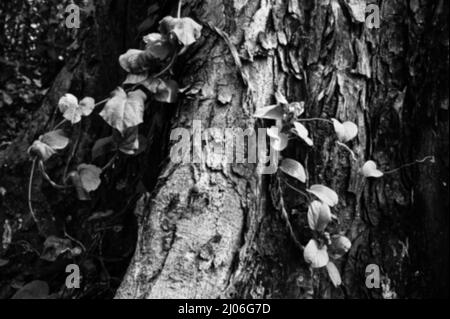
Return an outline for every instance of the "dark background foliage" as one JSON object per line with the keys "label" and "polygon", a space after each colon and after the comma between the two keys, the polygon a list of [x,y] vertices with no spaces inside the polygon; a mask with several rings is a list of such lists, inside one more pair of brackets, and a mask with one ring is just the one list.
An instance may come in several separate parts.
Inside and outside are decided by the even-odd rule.
{"label": "dark background foliage", "polygon": [[24,121],[24,117],[28,116],[30,110],[37,108],[53,80],[63,65],[75,35],[76,29],[69,29],[64,27],[65,7],[69,1],[44,0],[13,0],[13,1],[0,1],[0,147],[4,147],[13,137]]}

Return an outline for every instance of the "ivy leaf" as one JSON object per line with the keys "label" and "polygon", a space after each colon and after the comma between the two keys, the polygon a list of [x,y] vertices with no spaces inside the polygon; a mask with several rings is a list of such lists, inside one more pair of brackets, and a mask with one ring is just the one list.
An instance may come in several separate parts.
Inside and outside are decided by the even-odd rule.
{"label": "ivy leaf", "polygon": [[345,143],[353,139],[357,136],[358,132],[358,128],[356,124],[352,122],[349,121],[342,123],[335,119],[332,119],[333,124],[334,128],[335,131],[339,141],[343,143]]}
{"label": "ivy leaf", "polygon": [[143,122],[144,104],[146,100],[146,94],[140,90],[130,92],[127,97],[127,93],[120,87],[113,92],[113,96],[106,104],[100,115],[108,124],[122,133],[128,128],[137,126]]}
{"label": "ivy leaf", "polygon": [[38,156],[41,160],[45,161],[47,160],[57,152],[46,144],[37,140],[33,142],[33,143],[28,149],[28,154],[31,156]]}
{"label": "ivy leaf", "polygon": [[313,194],[324,203],[331,207],[334,207],[338,202],[338,196],[335,191],[323,185],[313,185],[308,189],[307,190],[308,192]]}
{"label": "ivy leaf", "polygon": [[175,103],[178,97],[179,89],[178,85],[176,81],[172,80],[165,81],[159,78],[152,78],[144,82],[143,85],[149,92],[153,94],[154,99],[160,102],[167,103]]}
{"label": "ivy leaf", "polygon": [[63,130],[56,130],[47,133],[39,137],[39,141],[40,141],[46,144],[50,147],[55,150],[60,150],[66,148],[69,142],[69,139],[65,136]]}
{"label": "ivy leaf", "polygon": [[119,63],[123,69],[129,73],[141,73],[145,71],[144,67],[141,63],[141,59],[139,58],[144,52],[143,50],[131,49],[130,49],[125,53],[119,56]]}
{"label": "ivy leaf", "polygon": [[82,164],[78,166],[77,170],[80,177],[81,184],[84,190],[89,193],[89,192],[94,191],[99,187],[101,183],[101,180],[100,176],[102,172],[102,169],[94,165],[84,164]]}
{"label": "ivy leaf", "polygon": [[164,36],[159,33],[151,33],[145,36],[144,36],[143,40],[146,44],[146,49],[150,54],[156,58],[161,60],[165,60],[169,55],[174,52],[175,48],[174,47],[166,36]]}
{"label": "ivy leaf", "polygon": [[73,124],[75,124],[81,121],[82,116],[89,116],[93,111],[95,106],[95,102],[93,98],[89,97],[84,98],[79,104],[78,99],[74,96],[70,94],[65,94],[59,101],[58,106],[63,115],[64,118],[69,121]]}
{"label": "ivy leaf", "polygon": [[41,281],[37,280],[29,283],[24,286],[15,293],[12,297],[12,299],[45,299],[49,294],[49,286],[45,281]]}
{"label": "ivy leaf", "polygon": [[50,236],[45,240],[44,245],[43,252],[40,257],[41,259],[46,260],[52,262],[56,261],[59,256],[69,252],[70,257],[76,256],[82,253],[78,247],[72,248],[72,242],[68,239],[64,239],[53,236]]}
{"label": "ivy leaf", "polygon": [[79,106],[81,113],[84,116],[89,116],[93,111],[95,107],[95,100],[91,97],[86,97],[80,101]]}
{"label": "ivy leaf", "polygon": [[88,193],[84,188],[82,184],[80,174],[76,171],[72,171],[74,172],[70,172],[68,176],[74,187],[76,191],[78,199],[81,201],[86,201],[90,200],[90,197]]}
{"label": "ivy leaf", "polygon": [[306,182],[306,173],[304,168],[303,165],[296,161],[288,158],[283,160],[280,166],[280,169],[285,173],[295,178],[301,182],[304,183]]}
{"label": "ivy leaf", "polygon": [[309,133],[305,126],[302,124],[298,122],[294,122],[294,128],[295,126],[294,132],[306,143],[310,146],[313,146],[313,141],[308,137]]}
{"label": "ivy leaf", "polygon": [[28,153],[33,156],[37,156],[43,161],[47,160],[56,153],[56,150],[64,149],[69,143],[69,138],[65,137],[62,130],[58,130],[56,131],[52,131],[41,136],[40,136],[38,140],[34,141],[32,145],[28,148]]}
{"label": "ivy leaf", "polygon": [[304,250],[304,260],[311,265],[312,268],[320,268],[324,267],[328,264],[329,260],[329,257],[327,252],[327,248],[325,245],[320,248],[318,243],[315,239],[311,239],[307,245]]}
{"label": "ivy leaf", "polygon": [[379,178],[383,176],[384,174],[382,171],[378,170],[377,165],[374,161],[370,160],[363,165],[363,166],[361,170],[362,174],[366,177],[370,177]]}
{"label": "ivy leaf", "polygon": [[292,114],[293,114],[293,116],[297,118],[297,117],[301,116],[304,112],[304,102],[293,102],[288,105],[288,112]]}
{"label": "ivy leaf", "polygon": [[62,97],[61,97],[58,103],[58,107],[62,114],[63,113],[64,114],[67,110],[76,108],[78,105],[78,100],[74,95],[70,94],[66,94]]}
{"label": "ivy leaf", "polygon": [[133,127],[125,131],[123,135],[113,133],[113,138],[120,151],[125,154],[129,155],[133,155],[135,156],[140,154],[145,151],[147,144],[146,139],[141,135],[139,133],[138,127]]}
{"label": "ivy leaf", "polygon": [[339,271],[336,266],[333,262],[329,261],[326,266],[326,268],[327,270],[331,281],[336,288],[340,286],[342,283],[341,277]]}
{"label": "ivy leaf", "polygon": [[170,35],[175,36],[177,40],[185,46],[188,46],[196,42],[201,36],[202,26],[200,25],[190,18],[186,17],[182,18],[176,18],[168,16],[161,20],[159,30],[163,35]]}
{"label": "ivy leaf", "polygon": [[318,232],[323,232],[328,225],[332,220],[333,215],[331,213],[330,207],[324,203],[316,200],[309,205],[308,212],[308,221],[309,227],[313,230],[320,231]]}
{"label": "ivy leaf", "polygon": [[346,237],[341,235],[334,235],[331,240],[330,251],[332,254],[333,258],[337,259],[343,256],[344,255],[351,249],[352,245],[351,241]]}
{"label": "ivy leaf", "polygon": [[267,134],[271,139],[271,145],[275,151],[281,151],[283,150],[287,147],[289,138],[286,134],[282,133],[280,133],[278,128],[276,126],[272,126],[271,128],[267,130]]}
{"label": "ivy leaf", "polygon": [[102,138],[98,140],[97,140],[92,149],[91,154],[92,159],[95,160],[102,156],[107,154],[117,149],[117,144],[116,144],[113,139],[113,136]]}
{"label": "ivy leaf", "polygon": [[283,119],[284,112],[282,106],[278,105],[270,105],[272,106],[268,106],[257,109],[253,116],[253,117],[257,118],[275,120],[279,120]]}

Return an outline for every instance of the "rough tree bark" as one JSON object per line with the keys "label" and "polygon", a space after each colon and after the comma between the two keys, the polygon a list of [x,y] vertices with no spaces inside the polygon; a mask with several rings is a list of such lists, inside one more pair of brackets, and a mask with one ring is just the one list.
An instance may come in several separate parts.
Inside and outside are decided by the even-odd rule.
{"label": "rough tree bark", "polygon": [[[448,123],[446,118],[448,101],[448,42],[446,38],[448,5],[443,2],[393,1],[378,3],[381,8],[381,29],[369,31],[364,24],[364,1],[189,1],[182,12],[205,24],[204,40],[176,72],[181,84],[200,83],[201,91],[191,100],[184,100],[178,106],[178,114],[172,121],[172,127],[189,127],[193,119],[200,119],[205,127],[253,127],[258,124],[249,116],[258,108],[272,103],[276,89],[283,92],[290,101],[305,101],[308,115],[354,121],[359,127],[358,141],[352,146],[359,159],[355,163],[333,143],[330,127],[316,124],[314,134],[317,148],[307,159],[312,181],[325,183],[337,190],[341,198],[337,213],[343,221],[339,228],[353,240],[353,247],[346,259],[339,265],[344,275],[344,288],[334,290],[322,272],[311,273],[302,261],[301,254],[293,245],[280,219],[280,214],[267,195],[274,181],[264,176],[258,176],[253,165],[214,166],[210,164],[166,165],[154,191],[138,210],[141,217],[138,243],[134,258],[116,297],[149,298],[284,297],[401,297],[445,295],[448,261],[446,176],[447,170]],[[378,181],[364,181],[358,170],[366,160],[374,158],[385,171],[428,155],[435,155],[438,163],[401,170]],[[380,265],[385,285],[381,292],[365,289],[365,267],[372,263]],[[304,228],[304,213],[301,218],[290,216],[301,239]],[[216,28],[228,34],[232,46],[236,46],[242,58],[238,61],[223,35]],[[306,151],[297,145],[290,153],[304,159]],[[300,204],[286,191],[293,208]]]}
{"label": "rough tree bark", "polygon": [[[320,1],[272,0],[249,1],[195,0],[183,4],[182,16],[190,16],[204,26],[201,41],[180,58],[175,66],[174,76],[182,88],[193,84],[190,97],[182,97],[176,106],[151,105],[146,119],[148,136],[151,141],[144,166],[144,183],[148,191],[137,203],[138,237],[135,254],[115,298],[338,298],[425,297],[448,296],[448,90],[448,3],[444,1],[370,1],[381,6],[381,28],[369,30],[364,26],[363,0],[324,0]],[[173,164],[167,159],[170,128],[181,127],[190,128],[194,119],[201,119],[203,127],[229,127],[252,128],[264,125],[250,116],[256,109],[273,103],[276,90],[283,92],[290,101],[304,101],[307,116],[351,120],[359,126],[358,139],[351,145],[359,160],[354,163],[346,152],[335,145],[331,127],[318,123],[310,126],[316,148],[310,152],[299,143],[291,146],[284,154],[306,161],[311,181],[328,185],[338,192],[340,200],[335,212],[342,221],[336,230],[346,234],[353,242],[352,249],[338,265],[344,278],[342,287],[334,289],[323,270],[311,272],[303,260],[302,253],[293,242],[281,216],[276,180],[270,176],[258,175],[254,165]],[[59,77],[65,85],[55,86],[55,98],[70,89],[100,97],[117,85],[121,76],[116,59],[128,47],[138,47],[136,25],[145,19],[145,9],[159,1],[143,1],[138,5],[130,1],[100,1],[89,29],[91,35],[80,40],[79,66],[65,68]],[[306,225],[304,202],[288,189],[283,189],[283,200],[296,236],[304,245],[309,235]],[[411,166],[376,181],[363,179],[357,171],[366,159],[374,159],[385,172],[429,155],[434,155],[437,162]],[[365,285],[365,269],[368,264],[379,264],[386,287],[369,291]],[[156,29],[155,21],[167,14],[176,14],[177,1],[162,2],[151,14],[150,29]],[[42,114],[52,113],[56,99],[50,100]],[[92,43],[98,43],[92,56]],[[291,214],[297,208],[301,214]]]}

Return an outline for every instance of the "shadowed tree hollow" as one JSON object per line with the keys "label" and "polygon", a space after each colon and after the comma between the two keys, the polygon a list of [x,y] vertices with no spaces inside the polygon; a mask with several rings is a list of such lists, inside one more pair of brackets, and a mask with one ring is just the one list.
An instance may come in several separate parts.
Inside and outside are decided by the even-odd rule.
{"label": "shadowed tree hollow", "polygon": [[[147,142],[146,152],[132,159],[120,158],[103,189],[95,193],[94,204],[82,206],[74,200],[68,211],[83,217],[99,209],[112,209],[125,226],[126,234],[109,237],[120,248],[122,240],[135,241],[135,248],[119,266],[120,283],[115,298],[423,298],[448,296],[448,1],[278,0],[212,0],[183,2],[181,14],[203,25],[201,38],[176,59],[171,76],[183,88],[177,103],[167,104],[151,101],[147,103],[144,123],[139,127]],[[310,183],[328,185],[339,194],[339,203],[332,209],[341,222],[332,226],[334,231],[348,237],[352,243],[350,251],[336,263],[342,277],[342,285],[335,289],[324,269],[310,269],[295,241],[305,246],[311,236],[306,217],[307,203],[303,197],[279,181],[276,175],[259,175],[255,164],[173,163],[169,158],[171,130],[175,128],[191,129],[194,120],[200,120],[203,127],[254,129],[270,126],[270,121],[257,120],[252,116],[259,108],[275,104],[278,91],[290,102],[304,102],[305,118],[333,118],[358,124],[358,136],[349,145],[357,160],[336,143],[332,125],[319,121],[307,123],[315,148],[294,140],[281,155],[304,162]],[[15,169],[29,166],[25,148],[54,120],[58,98],[68,92],[78,96],[92,96],[100,101],[125,80],[125,72],[120,68],[118,57],[130,48],[143,48],[142,36],[158,30],[158,22],[167,15],[177,16],[178,1],[97,1],[83,15],[73,54],[58,76],[43,105],[36,113],[28,131],[0,155],[5,176]],[[88,122],[80,135],[76,163],[88,158],[93,142],[110,130],[98,115]],[[53,197],[37,177],[34,186],[40,202],[36,210],[42,220],[61,213],[69,204]],[[361,165],[373,159],[384,172],[395,170],[379,179],[366,179],[360,173]],[[380,28],[367,29],[364,10],[367,4],[377,4],[380,9]],[[366,267],[371,264],[379,265],[382,284],[378,290],[366,287]],[[58,228],[57,219],[40,231],[48,235]],[[64,170],[65,164],[59,163],[48,169],[55,174]],[[435,161],[406,165],[433,155]],[[76,217],[71,228],[81,227]],[[292,229],[287,229],[286,217]]]}

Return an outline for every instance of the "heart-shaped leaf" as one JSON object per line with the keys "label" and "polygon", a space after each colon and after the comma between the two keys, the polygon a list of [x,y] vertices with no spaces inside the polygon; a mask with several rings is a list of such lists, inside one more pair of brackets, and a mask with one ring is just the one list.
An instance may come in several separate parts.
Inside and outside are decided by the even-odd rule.
{"label": "heart-shaped leaf", "polygon": [[122,133],[123,133],[125,129],[137,126],[143,122],[144,106],[146,99],[146,94],[140,90],[131,92],[127,95],[125,91],[121,88],[117,88],[113,94],[113,96],[106,104],[100,115],[108,124]]}
{"label": "heart-shaped leaf", "polygon": [[159,30],[163,35],[170,35],[175,36],[177,40],[185,46],[188,46],[196,42],[201,36],[202,26],[200,25],[190,18],[186,17],[182,18],[176,18],[168,16],[161,20]]}
{"label": "heart-shaped leaf", "polygon": [[358,132],[358,128],[356,124],[352,122],[349,121],[342,123],[335,119],[332,119],[333,124],[334,128],[335,131],[339,141],[343,143],[345,143],[353,139],[357,136]]}
{"label": "heart-shaped leaf", "polygon": [[309,133],[305,126],[302,124],[298,122],[294,122],[294,126],[295,128],[294,132],[304,141],[310,146],[313,146],[313,141],[308,137]]}
{"label": "heart-shaped leaf", "polygon": [[29,283],[24,286],[20,289],[13,295],[12,299],[42,299],[46,298],[49,294],[49,287],[47,283],[43,281],[36,280]]}
{"label": "heart-shaped leaf", "polygon": [[73,171],[68,174],[68,177],[75,189],[77,194],[78,199],[81,201],[88,201],[91,199],[88,192],[85,190],[82,184],[80,175],[77,171]]}
{"label": "heart-shaped leaf", "polygon": [[351,241],[346,237],[341,235],[334,235],[331,240],[330,250],[330,254],[331,252],[333,258],[337,259],[343,256],[344,255],[351,249],[352,245]]}
{"label": "heart-shaped leaf", "polygon": [[311,265],[312,268],[321,268],[326,266],[329,261],[329,257],[327,252],[327,248],[325,245],[321,247],[320,248],[318,243],[315,239],[311,239],[307,245],[304,249],[304,260]]}
{"label": "heart-shaped leaf", "polygon": [[159,78],[152,78],[147,80],[142,84],[149,92],[153,94],[154,99],[160,102],[167,103],[175,103],[178,97],[179,89],[178,85],[176,81],[172,80],[165,81]]}
{"label": "heart-shaped leaf", "polygon": [[89,116],[93,111],[95,106],[95,102],[93,98],[89,97],[84,98],[83,100],[78,103],[78,99],[74,96],[70,94],[65,94],[59,101],[58,106],[63,115],[64,118],[69,121],[73,124],[75,124],[81,121],[82,116]]}
{"label": "heart-shaped leaf", "polygon": [[306,182],[306,173],[304,168],[303,165],[296,161],[295,160],[286,158],[285,160],[284,158],[280,166],[280,170],[289,175],[295,178],[301,182],[304,183]]}
{"label": "heart-shaped leaf", "polygon": [[286,134],[282,133],[279,132],[279,128],[275,127],[277,126],[273,126],[269,129],[267,129],[267,134],[271,139],[271,144],[272,148],[276,151],[280,151],[284,150],[287,146],[288,144],[289,138]]}
{"label": "heart-shaped leaf", "polygon": [[91,97],[85,97],[80,101],[79,106],[81,113],[84,116],[89,116],[93,111],[95,107],[95,100]]}
{"label": "heart-shaped leaf", "polygon": [[279,120],[283,119],[284,112],[282,106],[278,105],[270,105],[272,106],[268,106],[261,108],[257,109],[253,116],[253,117],[258,118],[264,119]]}
{"label": "heart-shaped leaf", "polygon": [[293,102],[288,105],[288,112],[292,114],[293,116],[297,118],[301,116],[304,112],[304,102]]}
{"label": "heart-shaped leaf", "polygon": [[333,262],[329,261],[326,266],[326,268],[327,270],[331,281],[336,288],[340,286],[342,283],[341,277],[339,271],[336,266]]}
{"label": "heart-shaped leaf", "polygon": [[307,191],[313,194],[324,203],[331,207],[334,207],[338,202],[338,196],[335,191],[323,185],[312,185]]}
{"label": "heart-shaped leaf", "polygon": [[40,158],[41,160],[45,161],[47,160],[57,152],[54,150],[46,144],[41,142],[37,140],[38,141],[34,141],[32,145],[30,146],[28,150],[28,154],[31,156],[36,156]]}
{"label": "heart-shaped leaf", "polygon": [[60,111],[60,112],[64,114],[67,110],[77,108],[78,106],[78,100],[74,95],[70,94],[66,94],[62,97],[61,97],[58,103],[58,107]]}
{"label": "heart-shaped leaf", "polygon": [[142,65],[140,56],[145,53],[144,52],[143,50],[134,49],[130,49],[125,53],[119,56],[119,63],[123,69],[129,73],[141,73],[145,71],[146,70],[145,66]]}
{"label": "heart-shaped leaf", "polygon": [[82,164],[78,166],[77,170],[80,177],[82,187],[86,192],[90,192],[96,190],[100,185],[101,184],[101,180],[100,176],[102,172],[102,169],[94,165],[84,164]]}
{"label": "heart-shaped leaf", "polygon": [[374,161],[370,160],[363,165],[363,166],[361,170],[362,174],[366,177],[370,177],[379,178],[383,176],[384,174],[382,171],[378,170],[377,165]]}
{"label": "heart-shaped leaf", "polygon": [[147,144],[146,138],[139,134],[139,131],[137,127],[135,127],[126,130],[122,135],[113,133],[113,137],[115,142],[118,147],[119,151],[125,154],[129,155],[133,155],[135,156],[140,154],[145,151]]}
{"label": "heart-shaped leaf", "polygon": [[168,38],[158,33],[151,33],[145,36],[144,36],[143,40],[146,44],[146,49],[151,55],[160,60],[164,60],[176,50]]}
{"label": "heart-shaped leaf", "polygon": [[117,145],[114,140],[112,136],[110,136],[97,140],[93,147],[91,152],[92,156],[92,159],[95,160],[102,156],[107,154],[117,149]]}
{"label": "heart-shaped leaf", "polygon": [[54,150],[60,150],[66,148],[69,142],[69,139],[65,136],[63,131],[61,130],[56,130],[47,133],[39,137],[39,141],[46,144]]}
{"label": "heart-shaped leaf", "polygon": [[318,232],[323,232],[328,225],[332,220],[332,216],[331,211],[329,206],[324,203],[320,201],[315,200],[309,205],[308,212],[308,221],[309,227],[313,230],[320,231]]}

